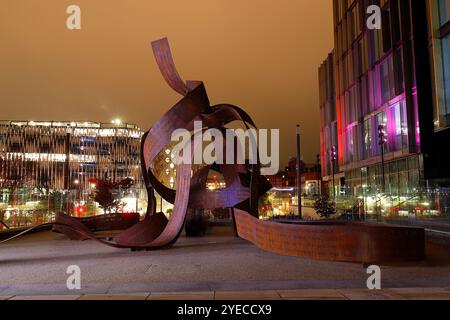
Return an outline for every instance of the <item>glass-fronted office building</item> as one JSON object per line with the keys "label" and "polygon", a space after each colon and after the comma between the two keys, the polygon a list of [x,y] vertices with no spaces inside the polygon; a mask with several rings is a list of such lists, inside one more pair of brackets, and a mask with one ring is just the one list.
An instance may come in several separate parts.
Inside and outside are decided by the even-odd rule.
{"label": "glass-fronted office building", "polygon": [[[64,201],[71,204],[71,210],[80,205],[86,206],[92,197],[95,187],[92,178],[119,181],[126,178],[133,178],[134,185],[127,199],[133,211],[139,209],[138,199],[145,196],[140,165],[140,141],[143,133],[136,125],[117,123],[34,121],[0,121],[0,212],[5,220],[16,214],[25,216],[41,211],[47,214],[54,205],[62,200],[54,199],[55,193],[64,194]],[[60,209],[68,210],[65,203],[59,203]]]}
{"label": "glass-fronted office building", "polygon": [[[360,198],[366,202],[368,195],[376,202],[385,203],[396,208],[384,208],[383,211],[397,212],[400,205],[422,197],[415,196],[424,189],[440,192],[449,186],[450,166],[448,144],[450,140],[448,116],[450,83],[449,76],[449,0],[387,0],[383,1],[351,0],[346,1],[334,0],[334,13],[335,48],[319,70],[319,85],[321,89],[322,131],[321,135],[323,175],[330,177],[330,149],[336,148],[335,182],[339,195],[352,197],[353,202]],[[381,10],[381,29],[368,29],[367,22],[369,15],[366,8],[376,4]],[[324,101],[334,101],[334,105],[330,103],[324,105]],[[329,84],[329,77],[333,78],[333,85]],[[333,67],[328,66],[333,60]],[[429,212],[437,213],[430,208]]]}

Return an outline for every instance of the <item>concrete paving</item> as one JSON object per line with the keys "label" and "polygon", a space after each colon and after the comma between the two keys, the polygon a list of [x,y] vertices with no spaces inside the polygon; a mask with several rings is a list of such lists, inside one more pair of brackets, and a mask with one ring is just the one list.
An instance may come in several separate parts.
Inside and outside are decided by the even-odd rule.
{"label": "concrete paving", "polygon": [[80,296],[79,296],[78,300],[145,300],[149,297],[150,293],[131,293],[127,294],[88,294]]}
{"label": "concrete paving", "polygon": [[[0,246],[0,297],[25,296],[74,296],[97,299],[99,294],[114,297],[124,294],[133,296],[137,293],[146,293],[151,300],[177,293],[196,293],[197,297],[211,297],[211,292],[215,292],[214,298],[232,296],[241,293],[257,291],[263,299],[263,292],[269,292],[269,299],[275,298],[273,292],[277,292],[278,298],[309,298],[336,298],[337,293],[345,298],[369,296],[364,290],[368,275],[361,264],[319,261],[284,256],[263,251],[245,241],[228,236],[211,236],[196,239],[182,237],[173,248],[166,250],[133,252],[129,250],[109,248],[93,241],[76,242],[68,240],[64,236],[46,231],[26,236]],[[450,248],[433,244],[427,244],[427,260],[421,262],[382,266],[381,284],[383,288],[450,288]],[[69,265],[78,265],[81,270],[81,290],[68,290],[66,284],[68,276],[66,270]],[[447,296],[447,289],[442,289],[440,293],[435,290],[432,295],[438,298]],[[314,291],[310,297],[308,291],[294,291],[302,289],[327,289],[323,291]],[[415,290],[411,297],[429,294]],[[347,296],[345,291],[325,291],[358,289]],[[399,292],[388,291],[389,298],[396,296]],[[369,294],[382,299],[381,292]],[[407,292],[400,292],[403,297],[409,298]]]}
{"label": "concrete paving", "polygon": [[188,301],[197,300],[214,300],[215,296],[215,292],[213,291],[207,291],[203,292],[156,292],[150,293],[147,299],[150,300],[190,300]]}
{"label": "concrete paving", "polygon": [[119,294],[98,294],[76,295],[50,295],[12,296],[4,297],[4,300],[118,300],[177,300],[190,301],[201,300],[205,301],[210,300],[218,300],[222,301],[227,300],[268,300],[272,301],[277,300],[450,300],[450,288],[416,288],[398,288],[394,289],[369,290],[365,289],[316,289],[294,290],[276,290],[254,291],[221,291],[199,292],[166,292]]}

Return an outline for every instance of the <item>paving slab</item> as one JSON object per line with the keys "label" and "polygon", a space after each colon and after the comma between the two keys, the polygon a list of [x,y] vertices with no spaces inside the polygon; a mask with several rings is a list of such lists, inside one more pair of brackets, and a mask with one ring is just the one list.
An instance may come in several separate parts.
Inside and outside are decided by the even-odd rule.
{"label": "paving slab", "polygon": [[213,300],[214,298],[214,292],[210,291],[206,291],[208,292],[176,292],[172,293],[168,292],[155,292],[151,293],[147,300],[202,300]]}
{"label": "paving slab", "polygon": [[27,296],[31,296],[44,295],[48,296],[65,295],[77,295],[93,293],[100,294],[106,294],[111,285],[106,283],[92,284],[82,284],[82,288],[79,290],[69,290],[66,285],[65,281],[57,284],[53,283],[27,284],[22,284],[12,285],[2,292],[2,295]]}
{"label": "paving slab", "polygon": [[419,293],[423,294],[434,293],[441,293],[450,292],[449,288],[433,287],[410,287],[406,288],[392,288],[388,290],[401,294],[415,294]]}
{"label": "paving slab", "polygon": [[40,300],[38,301],[46,300],[44,301],[51,300],[76,300],[80,298],[80,295],[31,295],[27,296],[23,295],[25,296],[14,296],[7,300]]}
{"label": "paving slab", "polygon": [[304,289],[302,290],[277,290],[278,293],[283,300],[341,300],[347,299],[337,290],[319,289]]}
{"label": "paving slab", "polygon": [[441,301],[450,301],[450,296],[449,294],[445,295],[441,295],[437,294],[435,295],[417,295],[408,297],[408,300],[416,300],[420,301],[424,300]]}
{"label": "paving slab", "polygon": [[406,300],[405,297],[395,292],[388,290],[368,290],[370,289],[352,290],[340,289],[339,292],[349,300]]}
{"label": "paving slab", "polygon": [[277,291],[273,290],[268,291],[215,291],[215,300],[280,300],[281,298]]}
{"label": "paving slab", "polygon": [[81,300],[146,300],[146,298],[151,294],[149,293],[128,293],[126,294],[87,294],[83,295],[78,299]]}
{"label": "paving slab", "polygon": [[450,300],[450,290],[447,288],[440,288],[435,287],[431,288],[399,288],[391,289],[391,291],[396,293],[410,300]]}
{"label": "paving slab", "polygon": [[128,283],[114,283],[109,287],[108,293],[122,293],[145,292],[198,292],[211,291],[210,286],[208,282],[200,281],[186,281],[178,282],[166,281],[164,282],[160,281],[156,282],[152,281],[150,282]]}

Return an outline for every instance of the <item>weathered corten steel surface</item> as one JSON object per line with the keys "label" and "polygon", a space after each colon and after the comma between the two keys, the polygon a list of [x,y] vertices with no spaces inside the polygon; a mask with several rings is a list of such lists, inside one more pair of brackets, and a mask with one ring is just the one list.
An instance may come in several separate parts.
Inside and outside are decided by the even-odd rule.
{"label": "weathered corten steel surface", "polygon": [[295,224],[270,222],[257,219],[240,210],[235,210],[236,225],[239,236],[251,242],[260,248],[269,251],[282,254],[322,260],[357,262],[415,261],[424,259],[425,246],[424,229],[418,228],[385,226],[370,223],[340,222],[307,223]]}
{"label": "weathered corten steel surface", "polygon": [[[73,218],[79,221],[84,225],[90,230],[96,232],[100,231],[119,230],[126,230],[134,225],[139,222],[139,213],[128,213],[126,214],[113,214],[101,215],[83,218]],[[64,227],[57,225],[52,230],[57,232]],[[56,214],[56,223],[61,219],[61,214]]]}
{"label": "weathered corten steel surface", "polygon": [[[238,236],[251,242],[264,250],[287,255],[318,259],[357,262],[380,262],[404,260],[419,260],[424,258],[424,230],[419,228],[395,227],[373,224],[336,222],[291,224],[264,221],[258,219],[258,199],[271,188],[266,178],[260,175],[260,164],[216,164],[202,167],[192,175],[191,165],[182,163],[177,165],[176,190],[171,189],[162,184],[152,172],[152,165],[160,153],[164,151],[170,143],[172,133],[178,129],[194,130],[194,121],[202,121],[204,129],[216,129],[222,132],[226,129],[226,125],[234,121],[240,121],[247,129],[256,127],[250,116],[241,108],[228,104],[211,106],[203,83],[199,81],[183,81],[178,73],[174,64],[167,39],[165,38],[152,43],[153,52],[163,77],[171,88],[184,97],[156,122],[150,130],[143,135],[141,150],[141,161],[148,197],[148,207],[145,219],[114,237],[112,241],[97,239],[94,233],[81,222],[66,215],[58,215],[54,228],[74,239],[82,239],[91,238],[104,244],[119,248],[144,249],[159,249],[172,245],[180,236],[188,210],[211,208],[231,208],[236,232]],[[210,170],[221,172],[226,183],[226,187],[215,191],[206,190],[206,180]],[[162,213],[156,213],[155,190],[167,201],[174,204],[173,214],[168,221]],[[191,150],[198,146],[191,143]]]}

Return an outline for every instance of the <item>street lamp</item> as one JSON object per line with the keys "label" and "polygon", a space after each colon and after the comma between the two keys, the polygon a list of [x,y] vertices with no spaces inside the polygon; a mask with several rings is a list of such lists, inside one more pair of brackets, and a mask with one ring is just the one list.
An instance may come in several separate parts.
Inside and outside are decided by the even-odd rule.
{"label": "street lamp", "polygon": [[[79,179],[75,179],[73,182],[75,186],[75,200],[78,200],[78,206],[80,205],[82,197],[81,192],[81,187],[80,183],[81,183]],[[78,211],[77,209],[77,213],[80,213]]]}
{"label": "street lamp", "polygon": [[298,211],[299,219],[302,220],[302,215],[301,188],[301,158],[300,160],[301,154],[301,150],[300,148],[301,144],[301,140],[300,133],[301,135],[300,129],[300,125],[297,125],[296,130],[296,160],[297,180],[297,190],[298,202],[297,207],[298,205]]}
{"label": "street lamp", "polygon": [[384,155],[384,147],[388,142],[388,138],[386,130],[386,126],[385,124],[381,124],[378,126],[378,130],[379,144],[381,148],[382,171],[382,193],[385,193],[385,174]]}
{"label": "street lamp", "polygon": [[330,150],[330,157],[332,169],[332,176],[333,196],[334,200],[336,198],[335,179],[335,163],[337,159],[337,153],[336,148],[334,145]]}

